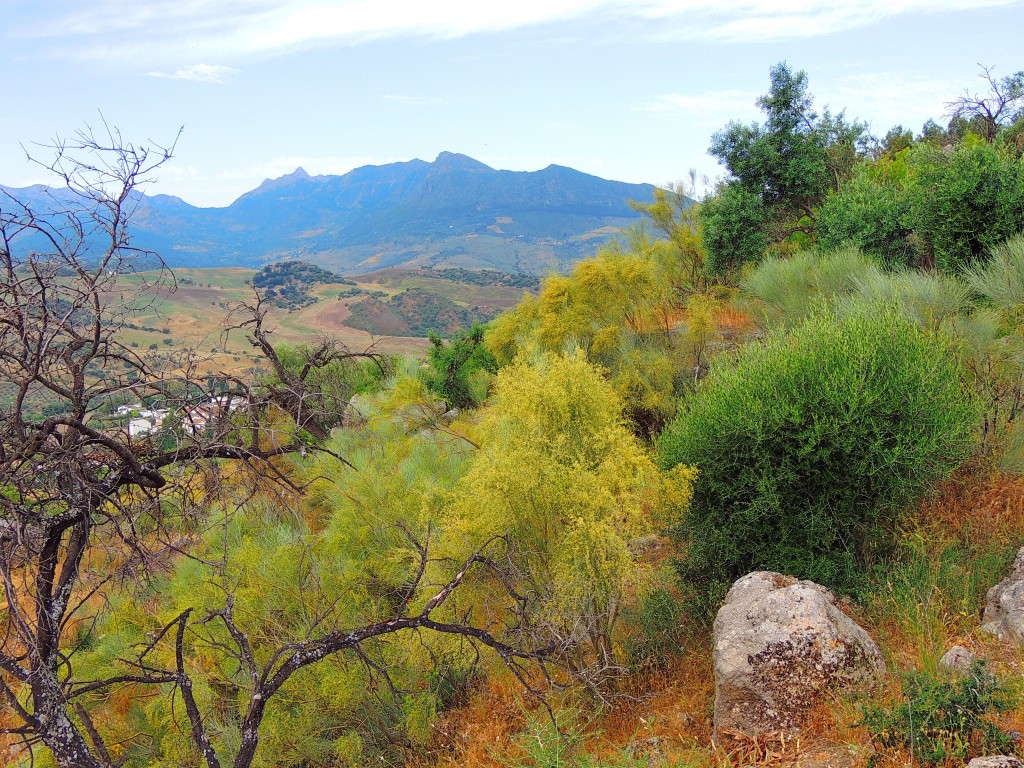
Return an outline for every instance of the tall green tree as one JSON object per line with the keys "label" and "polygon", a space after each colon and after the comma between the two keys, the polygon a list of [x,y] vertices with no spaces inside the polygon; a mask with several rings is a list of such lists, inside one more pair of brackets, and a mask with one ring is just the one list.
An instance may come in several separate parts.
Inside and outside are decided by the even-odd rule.
{"label": "tall green tree", "polygon": [[[724,165],[729,175],[714,197],[703,206],[701,213],[710,271],[720,273],[761,257],[761,241],[767,245],[780,244],[797,235],[812,236],[817,218],[816,210],[828,192],[837,189],[867,150],[867,136],[864,124],[846,121],[843,112],[833,116],[827,109],[820,115],[812,109],[813,97],[809,94],[806,72],[793,70],[784,62],[772,66],[770,91],[756,101],[766,117],[764,124],[731,122],[714,136],[709,151]],[[755,227],[758,237],[748,233],[751,227]],[[747,233],[737,241],[736,233]]]}

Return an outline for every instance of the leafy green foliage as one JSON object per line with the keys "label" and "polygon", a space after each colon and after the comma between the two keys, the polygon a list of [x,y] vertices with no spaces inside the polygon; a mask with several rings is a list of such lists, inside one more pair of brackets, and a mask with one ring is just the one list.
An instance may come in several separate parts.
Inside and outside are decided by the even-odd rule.
{"label": "leafy green foliage", "polygon": [[1019,157],[997,144],[991,144],[971,135],[948,152],[925,143],[916,146],[911,153],[911,164],[914,174],[910,190],[910,223],[920,242],[920,247],[943,271],[954,272],[985,259],[996,244],[1024,230],[1024,157]]}
{"label": "leafy green foliage", "polygon": [[709,198],[700,205],[697,213],[704,231],[704,244],[707,251],[706,271],[711,275],[724,276],[737,270],[745,264],[759,262],[770,243],[766,230],[771,214],[759,195],[736,183],[729,183],[720,188],[717,195]]}
{"label": "leafy green foliage", "polygon": [[783,62],[771,67],[769,92],[757,100],[765,116],[765,123],[745,125],[733,122],[714,135],[709,152],[724,164],[730,177],[703,205],[706,210],[701,214],[711,274],[722,274],[740,265],[758,260],[767,246],[782,243],[796,234],[807,235],[813,232],[815,207],[851,173],[854,164],[865,151],[865,125],[845,122],[843,114],[817,114],[812,108],[813,100],[807,89],[807,74],[802,71],[794,72]]}
{"label": "leafy green foliage", "polygon": [[814,128],[818,117],[812,110],[813,100],[807,90],[807,74],[802,71],[794,72],[784,63],[778,63],[770,69],[770,91],[756,101],[767,117],[764,125],[731,123],[713,137],[709,152],[721,160],[732,175],[748,190],[760,192],[767,207],[782,204],[790,206],[820,195],[829,185],[824,136]]}
{"label": "leafy green foliage", "polygon": [[885,156],[872,164],[863,164],[857,167],[848,183],[842,187],[841,193],[834,192],[826,197],[817,214],[818,246],[825,251],[851,244],[890,268],[914,265],[918,253],[911,241],[910,214],[910,200],[906,192],[909,173],[906,152],[901,152],[894,158]]}
{"label": "leafy green foliage", "polygon": [[717,364],[658,440],[663,466],[692,465],[700,468],[689,511],[678,516],[686,546],[682,570],[686,578],[711,586],[728,582],[754,569],[777,570],[845,590],[857,589],[887,526],[899,517],[902,506],[964,460],[972,448],[978,409],[975,399],[960,388],[961,371],[943,338],[922,331],[898,306],[869,304],[840,317],[828,312],[818,312],[789,334],[777,330],[760,343],[743,348],[734,364]]}
{"label": "leafy green foliage", "polygon": [[465,409],[479,406],[486,397],[488,383],[499,367],[497,361],[484,342],[484,327],[476,323],[470,330],[457,333],[447,344],[438,334],[431,333],[427,336],[432,345],[428,350],[428,359],[431,367],[426,375],[428,387],[454,408]]}
{"label": "leafy green foliage", "polygon": [[965,760],[972,756],[1013,753],[1013,744],[1010,736],[991,719],[991,715],[1001,713],[1013,708],[1019,697],[985,667],[984,662],[978,661],[970,672],[953,678],[918,672],[907,673],[902,679],[904,700],[893,707],[869,701],[862,702],[862,719],[859,725],[866,725],[877,745],[883,748],[908,747],[915,758],[929,764],[937,764],[949,759]]}

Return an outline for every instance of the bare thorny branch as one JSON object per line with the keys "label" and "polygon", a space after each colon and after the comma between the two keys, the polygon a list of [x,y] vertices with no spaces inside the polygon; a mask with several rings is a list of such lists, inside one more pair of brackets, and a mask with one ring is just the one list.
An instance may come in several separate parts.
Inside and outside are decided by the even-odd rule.
{"label": "bare thorny branch", "polygon": [[1002,127],[1024,116],[1024,71],[997,80],[993,73],[994,67],[978,64],[982,72],[979,76],[987,85],[988,92],[983,94],[972,93],[968,90],[959,98],[946,104],[947,114],[951,120],[963,120],[979,129],[982,136],[988,141],[994,141]]}

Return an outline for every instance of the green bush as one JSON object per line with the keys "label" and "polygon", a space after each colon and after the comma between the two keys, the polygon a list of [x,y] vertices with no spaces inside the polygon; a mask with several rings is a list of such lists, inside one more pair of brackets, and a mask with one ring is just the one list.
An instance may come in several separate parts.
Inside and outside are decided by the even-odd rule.
{"label": "green bush", "polygon": [[1024,158],[1019,158],[1008,148],[986,143],[976,137],[968,137],[948,152],[925,144],[920,145],[911,152],[911,166],[914,171],[909,189],[910,207],[908,219],[926,256],[931,254],[940,268],[950,273],[987,260],[992,246],[1024,230]]}
{"label": "green bush", "polygon": [[764,231],[770,219],[770,212],[759,196],[749,191],[737,183],[730,183],[722,187],[717,194],[701,203],[697,210],[696,215],[703,229],[703,237],[707,255],[704,268],[709,276],[723,276],[738,270],[748,263],[758,263],[771,242]]}
{"label": "green bush", "polygon": [[464,409],[474,408],[484,401],[491,376],[498,371],[498,362],[483,341],[485,327],[475,323],[470,330],[458,332],[448,343],[432,331],[427,335],[432,345],[428,350],[428,359],[430,366],[426,373],[426,382],[431,391],[443,398],[450,407]]}
{"label": "green bush", "polygon": [[884,749],[908,747],[917,760],[933,764],[952,758],[964,761],[967,757],[989,754],[1009,754],[1014,750],[1010,736],[989,719],[989,715],[1008,711],[1015,706],[1017,697],[1007,689],[1004,683],[986,669],[984,662],[977,661],[970,673],[954,678],[917,672],[906,674],[903,680],[904,699],[895,706],[882,705],[869,701],[862,704],[862,720],[859,724],[867,727],[877,745]]}
{"label": "green bush", "polygon": [[838,194],[830,194],[820,207],[817,218],[819,247],[825,250],[834,250],[851,243],[886,266],[891,267],[911,266],[916,263],[917,253],[911,241],[911,231],[907,223],[910,207],[909,198],[903,186],[906,174],[906,160],[902,157],[895,161],[890,160],[859,166],[851,179]]}
{"label": "green bush", "polygon": [[979,412],[975,397],[961,386],[961,371],[945,339],[922,329],[896,304],[866,303],[839,317],[823,310],[789,333],[776,332],[742,350],[734,364],[717,365],[659,439],[658,448],[665,468],[683,463],[700,469],[689,510],[680,515],[679,528],[686,543],[681,575],[712,592],[753,569],[771,569],[814,580],[840,590],[855,591],[864,584],[865,568],[885,546],[884,533],[905,505],[969,456]]}

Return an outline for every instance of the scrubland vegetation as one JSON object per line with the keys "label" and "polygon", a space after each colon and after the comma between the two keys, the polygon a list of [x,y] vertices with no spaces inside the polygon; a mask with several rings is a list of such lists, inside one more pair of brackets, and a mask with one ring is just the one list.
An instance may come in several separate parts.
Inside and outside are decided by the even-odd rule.
{"label": "scrubland vegetation", "polygon": [[[62,327],[45,299],[1,325],[4,374],[34,398],[43,390],[68,408],[40,423],[4,415],[2,560],[5,595],[0,671],[9,764],[117,766],[733,766],[821,760],[823,764],[959,764],[978,753],[1019,750],[1024,713],[1020,649],[979,632],[979,608],[1024,539],[1024,438],[1016,425],[1024,402],[1024,75],[985,81],[991,92],[953,102],[947,128],[929,122],[918,136],[897,127],[879,141],[842,114],[814,113],[805,75],[778,64],[763,99],[764,124],[727,126],[711,143],[729,173],[713,194],[695,203],[680,185],[639,204],[647,222],[488,324],[432,341],[426,360],[354,355],[333,345],[275,347],[252,306],[236,327],[266,360],[259,378],[210,381],[246,403],[201,434],[129,443],[91,428],[88,416],[115,392],[144,386],[188,404],[172,383],[189,380],[187,366],[167,368],[116,343],[124,319],[93,300],[118,250],[119,217],[107,263],[72,278],[46,274],[44,259],[18,263],[7,247],[4,307],[10,309],[41,284],[70,291]],[[710,620],[731,581],[760,568],[824,583],[879,642],[893,673],[873,697],[825,702],[799,737],[712,738]],[[936,663],[953,641],[970,646],[988,663],[955,680]],[[85,367],[111,365],[134,365],[132,382],[84,376]],[[25,372],[26,349],[38,365]]]}

